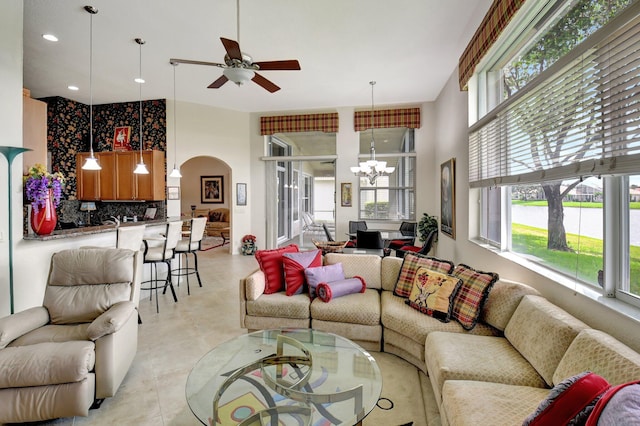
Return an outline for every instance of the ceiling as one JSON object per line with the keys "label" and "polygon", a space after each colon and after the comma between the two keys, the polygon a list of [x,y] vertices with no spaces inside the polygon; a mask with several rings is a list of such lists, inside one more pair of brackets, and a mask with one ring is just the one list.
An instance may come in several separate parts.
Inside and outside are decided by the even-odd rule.
{"label": "ceiling", "polygon": [[[370,80],[376,80],[375,105],[412,104],[435,100],[457,65],[458,59],[491,4],[491,0],[252,0],[240,0],[240,47],[256,61],[299,59],[302,71],[265,71],[260,73],[282,88],[273,95],[252,82],[239,87],[229,82],[219,89],[206,88],[223,73],[221,68],[182,64],[175,68],[177,100],[248,112],[334,109],[338,107],[371,106]],[[139,86],[132,81],[139,73],[139,47],[133,39],[141,36],[146,42],[142,49],[143,99],[174,98],[174,67],[169,64],[170,57],[223,63],[224,50],[219,37],[237,39],[236,0],[24,0],[24,87],[30,89],[33,97],[60,96],[89,104],[89,50],[90,16],[83,7],[90,4],[100,10],[93,18],[93,104],[139,100]],[[53,44],[40,36],[46,33],[54,33],[60,40]],[[77,85],[81,90],[72,93],[67,85]]]}

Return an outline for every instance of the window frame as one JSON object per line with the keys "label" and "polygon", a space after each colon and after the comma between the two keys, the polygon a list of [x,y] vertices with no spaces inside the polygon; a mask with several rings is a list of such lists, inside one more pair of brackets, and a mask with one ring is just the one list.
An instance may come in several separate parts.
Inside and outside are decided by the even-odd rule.
{"label": "window frame", "polygon": [[[590,284],[584,284],[589,288],[582,291],[589,293],[594,291],[608,298],[614,298],[633,306],[640,307],[640,296],[629,293],[630,284],[629,199],[629,180],[627,175],[629,171],[627,166],[616,175],[603,176],[603,189],[605,196],[603,207],[603,256],[604,284],[602,289],[595,288]],[[469,83],[469,123],[470,129],[498,107],[504,92],[501,86],[501,78],[497,78],[495,70],[508,48],[506,44],[511,43],[515,44],[517,39],[513,34],[526,32],[527,24],[527,16],[533,16],[553,1],[538,5],[537,9],[522,10],[505,33],[511,32],[511,36],[501,37],[492,50],[478,66],[477,70]],[[557,271],[547,268],[540,264],[531,265],[530,261],[523,258],[511,251],[511,243],[510,190],[505,190],[506,185],[501,190],[502,207],[502,241],[496,242],[486,237],[485,228],[485,192],[480,188],[470,188],[470,197],[477,197],[481,207],[474,211],[470,210],[470,214],[477,214],[478,224],[477,234],[470,239],[491,250],[498,251],[515,262],[544,274],[559,283],[575,287],[582,284],[576,279],[567,280],[562,278]],[[567,60],[573,53],[569,53],[567,57],[561,58],[558,62]],[[633,3],[626,10],[633,8]]]}
{"label": "window frame", "polygon": [[[396,176],[396,184],[389,182],[389,186],[378,186],[378,179],[374,187],[367,184],[367,178],[358,178],[358,185],[359,202],[358,207],[358,220],[365,220],[385,222],[416,221],[416,212],[417,198],[416,189],[417,167],[417,154],[415,151],[415,129],[411,128],[407,128],[404,134],[400,152],[392,153],[376,154],[376,159],[382,160],[391,158],[398,159],[398,163],[395,165],[396,169],[390,176]],[[402,200],[404,210],[402,217],[391,218],[369,217],[364,214],[365,210],[362,204],[362,200],[366,200],[365,193],[375,191],[374,200],[378,200],[378,191],[398,191],[399,196]],[[369,159],[369,152],[365,153],[361,152],[358,157],[360,161],[365,161]],[[377,210],[377,201],[374,201],[374,210]],[[368,132],[370,130],[364,130],[358,133]]]}

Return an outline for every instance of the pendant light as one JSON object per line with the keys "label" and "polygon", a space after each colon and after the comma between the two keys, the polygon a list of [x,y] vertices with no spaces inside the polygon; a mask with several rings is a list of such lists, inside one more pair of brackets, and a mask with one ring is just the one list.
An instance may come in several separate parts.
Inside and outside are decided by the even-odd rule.
{"label": "pendant light", "polygon": [[93,15],[97,14],[99,10],[91,6],[85,6],[84,8],[90,15],[90,66],[89,79],[90,101],[90,109],[89,113],[90,117],[90,127],[89,131],[90,135],[90,156],[86,159],[84,164],[82,167],[83,170],[101,170],[101,167],[98,163],[93,151],[93,107],[92,109],[93,101],[92,81],[93,57]]}
{"label": "pendant light", "polygon": [[360,162],[358,166],[350,167],[351,172],[360,177],[364,177],[368,179],[370,184],[374,185],[378,177],[390,174],[395,171],[395,167],[387,167],[385,161],[377,161],[375,157],[374,124],[374,101],[373,92],[376,82],[371,80],[370,84],[372,93],[371,97],[372,101],[371,114],[371,124],[370,160],[364,162]]}
{"label": "pendant light", "polygon": [[173,169],[169,175],[169,177],[174,178],[181,178],[182,176],[179,169],[178,169],[176,164],[177,152],[177,124],[176,115],[177,115],[176,111],[177,107],[176,94],[176,68],[179,63],[171,61],[171,65],[173,65],[173,75],[174,91],[173,95],[174,101],[173,109],[174,121],[173,125],[174,131],[174,165]]}
{"label": "pendant light", "polygon": [[139,131],[140,160],[140,163],[138,163],[133,173],[136,174],[150,174],[143,160],[143,125],[142,110],[143,112],[142,103],[142,85],[145,81],[142,77],[142,46],[146,42],[141,38],[136,38],[135,41],[139,46],[139,76],[135,80],[139,85],[139,118],[140,122]]}

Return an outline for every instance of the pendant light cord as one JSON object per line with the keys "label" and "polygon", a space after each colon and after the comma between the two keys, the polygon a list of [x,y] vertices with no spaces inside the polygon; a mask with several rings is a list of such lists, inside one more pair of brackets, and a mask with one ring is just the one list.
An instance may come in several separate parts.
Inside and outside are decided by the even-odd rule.
{"label": "pendant light cord", "polygon": [[142,80],[139,84],[139,117],[140,125],[139,132],[140,158],[140,162],[143,163],[143,156],[142,152],[143,148],[143,133],[142,129],[143,125],[142,112],[142,83],[143,85],[142,78],[142,45],[144,44],[144,40],[140,39],[136,39],[139,45],[139,78]]}
{"label": "pendant light cord", "polygon": [[172,63],[173,67],[173,92],[174,104],[173,108],[174,122],[173,124],[174,128],[174,169],[177,169],[176,164],[177,166],[177,111],[176,113],[177,108],[176,87],[176,68],[178,65],[178,63]]}
{"label": "pendant light cord", "polygon": [[93,98],[92,81],[93,59],[93,14],[95,13],[90,11],[90,70],[89,79],[90,101],[90,157],[92,158],[94,157],[93,144]]}
{"label": "pendant light cord", "polygon": [[376,83],[376,81],[370,81],[371,89],[371,132],[370,155],[370,159],[375,161],[374,130],[374,87]]}

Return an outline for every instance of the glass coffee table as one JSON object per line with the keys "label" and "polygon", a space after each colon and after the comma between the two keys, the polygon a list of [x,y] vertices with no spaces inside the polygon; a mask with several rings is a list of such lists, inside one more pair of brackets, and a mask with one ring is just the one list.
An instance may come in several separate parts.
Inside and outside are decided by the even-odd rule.
{"label": "glass coffee table", "polygon": [[357,425],[376,406],[383,385],[380,370],[372,356],[358,345],[343,337],[310,329],[283,329],[279,330],[265,330],[243,335],[218,346],[198,361],[188,376],[186,386],[186,396],[189,407],[201,423],[208,425],[270,425],[274,426],[301,425]]}

